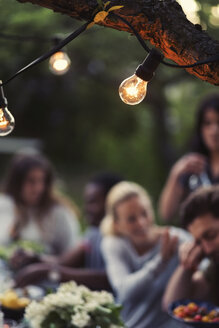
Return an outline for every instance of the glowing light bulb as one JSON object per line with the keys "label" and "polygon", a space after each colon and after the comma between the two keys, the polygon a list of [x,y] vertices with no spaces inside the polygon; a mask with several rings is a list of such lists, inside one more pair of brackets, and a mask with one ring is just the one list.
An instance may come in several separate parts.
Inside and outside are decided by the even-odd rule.
{"label": "glowing light bulb", "polygon": [[5,136],[9,134],[13,131],[15,125],[15,121],[14,118],[10,112],[7,108],[8,107],[6,107],[0,108],[0,136]]}
{"label": "glowing light bulb", "polygon": [[120,97],[124,103],[131,105],[135,105],[140,103],[145,97],[147,92],[147,82],[143,80],[136,75],[135,74],[130,77],[124,80],[120,85],[119,89],[119,93]]}
{"label": "glowing light bulb", "polygon": [[68,71],[70,67],[70,63],[71,63],[70,59],[66,53],[62,51],[58,51],[60,52],[57,52],[51,56],[49,61],[50,69],[54,74],[59,75],[65,74]]}
{"label": "glowing light bulb", "polygon": [[2,85],[2,81],[0,81],[0,86],[1,84],[0,90],[0,136],[5,136],[12,132],[14,128],[15,124],[15,122],[14,118],[10,112],[7,107],[7,100],[4,96],[3,88]]}
{"label": "glowing light bulb", "polygon": [[162,60],[163,59],[163,55],[155,49],[152,49],[149,54],[145,59],[143,63],[138,66],[134,75],[126,79],[120,84],[119,89],[119,93],[120,97],[124,103],[131,105],[135,105],[140,103],[145,97],[147,92],[147,87],[148,81],[150,81],[154,74],[154,72]]}

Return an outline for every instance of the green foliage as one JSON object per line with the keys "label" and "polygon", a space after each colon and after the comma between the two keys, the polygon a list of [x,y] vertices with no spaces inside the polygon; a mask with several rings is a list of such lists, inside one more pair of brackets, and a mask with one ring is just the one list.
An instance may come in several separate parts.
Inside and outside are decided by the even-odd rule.
{"label": "green foliage", "polygon": [[50,312],[46,318],[41,324],[41,327],[44,328],[64,328],[66,327],[66,323],[65,320],[62,319],[59,314],[58,311],[52,311],[54,312]]}
{"label": "green foliage", "polygon": [[21,249],[25,251],[31,251],[35,253],[36,254],[41,254],[45,251],[43,246],[42,245],[32,241],[26,240],[20,240],[15,242],[14,242],[9,245],[5,246],[0,246],[0,258],[1,258],[7,261],[8,260],[10,259],[15,252],[19,249]]}

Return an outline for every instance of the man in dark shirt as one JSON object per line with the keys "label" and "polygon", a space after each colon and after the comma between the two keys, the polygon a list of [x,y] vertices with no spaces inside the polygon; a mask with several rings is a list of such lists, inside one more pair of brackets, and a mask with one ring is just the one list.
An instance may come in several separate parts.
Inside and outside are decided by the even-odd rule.
{"label": "man in dark shirt", "polygon": [[[202,187],[189,196],[182,206],[180,214],[183,226],[193,235],[194,241],[182,245],[179,253],[180,263],[178,267],[171,278],[164,296],[163,303],[165,309],[173,301],[185,298],[192,298],[212,301],[217,305],[219,305],[219,286],[218,282],[219,272],[219,186]],[[208,265],[204,267],[202,261],[205,257],[209,258]]]}

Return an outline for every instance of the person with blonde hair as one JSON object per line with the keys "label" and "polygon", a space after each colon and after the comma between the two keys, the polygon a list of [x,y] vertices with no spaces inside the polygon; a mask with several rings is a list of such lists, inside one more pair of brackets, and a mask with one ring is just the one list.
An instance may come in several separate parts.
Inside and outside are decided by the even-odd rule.
{"label": "person with blonde hair", "polygon": [[106,216],[103,221],[101,228],[104,235],[102,246],[102,250],[106,265],[106,269],[110,283],[115,292],[118,301],[123,305],[123,309],[122,313],[125,323],[128,328],[176,327],[176,323],[163,312],[161,304],[162,297],[169,278],[174,271],[178,264],[177,248],[179,244],[189,239],[189,234],[181,229],[172,227],[159,227],[154,222],[154,213],[150,198],[147,192],[140,186],[132,182],[123,181],[114,186],[109,193],[106,202]]}

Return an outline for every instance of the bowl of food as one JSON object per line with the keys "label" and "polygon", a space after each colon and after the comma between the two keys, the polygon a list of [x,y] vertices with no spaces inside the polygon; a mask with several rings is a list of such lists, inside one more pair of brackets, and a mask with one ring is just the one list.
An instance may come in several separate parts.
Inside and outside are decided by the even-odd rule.
{"label": "bowl of food", "polygon": [[21,298],[16,292],[16,291],[11,289],[5,292],[0,296],[1,308],[2,312],[4,313],[4,317],[7,319],[12,319],[18,321],[22,319],[25,311],[26,306],[30,303],[30,299],[26,297],[21,296]]}
{"label": "bowl of food", "polygon": [[188,300],[181,300],[172,303],[169,307],[168,312],[169,315],[176,320],[189,326],[200,327],[201,328],[219,327],[219,308],[212,304],[207,302]]}

